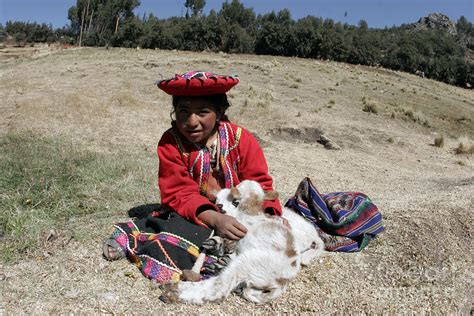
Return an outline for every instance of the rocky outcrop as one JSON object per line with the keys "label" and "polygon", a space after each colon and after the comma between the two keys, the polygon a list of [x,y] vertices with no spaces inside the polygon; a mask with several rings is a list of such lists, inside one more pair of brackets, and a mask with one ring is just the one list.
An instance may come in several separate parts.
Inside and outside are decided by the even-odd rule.
{"label": "rocky outcrop", "polygon": [[439,13],[432,13],[425,17],[420,18],[418,22],[413,24],[414,30],[422,30],[433,29],[444,30],[450,34],[455,35],[457,34],[455,23],[449,19],[449,17],[443,14]]}

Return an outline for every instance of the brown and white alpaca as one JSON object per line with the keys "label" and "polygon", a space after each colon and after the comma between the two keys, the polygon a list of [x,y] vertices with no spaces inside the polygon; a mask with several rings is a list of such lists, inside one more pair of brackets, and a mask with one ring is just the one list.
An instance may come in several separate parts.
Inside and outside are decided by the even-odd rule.
{"label": "brown and white alpaca", "polygon": [[[198,304],[220,300],[226,297],[234,290],[240,288],[240,294],[246,299],[256,303],[264,303],[277,298],[285,291],[288,283],[295,278],[300,270],[304,247],[294,240],[300,234],[295,234],[293,229],[278,217],[265,215],[262,204],[265,199],[275,199],[275,192],[265,192],[257,182],[245,180],[236,187],[218,194],[218,198],[223,205],[225,210],[238,219],[248,230],[244,238],[237,242],[235,251],[229,263],[218,276],[199,282],[182,282],[165,285],[161,299],[168,302],[184,301]],[[319,254],[323,248],[322,243],[313,227],[312,234],[317,237],[316,243],[308,245],[310,249],[315,250],[315,254]]]}
{"label": "brown and white alpaca", "polygon": [[[307,266],[324,251],[324,243],[317,232],[314,226],[308,221],[291,209],[283,206],[282,211],[282,218],[285,218],[290,227],[295,241],[295,246],[297,251],[301,256],[301,263],[303,266]],[[216,195],[216,202],[227,215],[238,217],[238,199],[235,199],[234,194],[231,194],[231,189],[223,189]],[[213,239],[218,243],[222,243],[219,240],[220,236],[214,236]]]}

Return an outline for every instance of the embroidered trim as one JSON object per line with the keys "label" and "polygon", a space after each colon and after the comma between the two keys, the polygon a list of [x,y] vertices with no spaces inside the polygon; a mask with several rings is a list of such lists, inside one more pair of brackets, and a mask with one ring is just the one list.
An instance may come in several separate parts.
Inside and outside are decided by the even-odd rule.
{"label": "embroidered trim", "polygon": [[[201,158],[203,153],[200,151],[193,162],[193,163],[190,169],[189,170],[189,171],[191,175],[191,177],[195,178],[194,177],[194,169],[197,163],[200,159]],[[201,169],[201,175],[202,173],[202,167]]]}
{"label": "embroidered trim", "polygon": [[178,268],[174,262],[169,256],[167,252],[164,248],[159,239],[156,239],[155,242],[159,247],[165,257],[168,261],[174,268],[178,269]]}
{"label": "embroidered trim", "polygon": [[236,133],[235,138],[235,142],[233,146],[229,149],[229,152],[233,150],[233,149],[237,147],[240,141],[242,130],[242,128],[238,127]]}
{"label": "embroidered trim", "polygon": [[157,233],[156,239],[157,239],[161,240],[185,250],[190,254],[197,258],[199,254],[199,249],[196,245],[184,238],[180,236],[166,232],[162,232],[158,234]]}
{"label": "embroidered trim", "polygon": [[181,269],[177,269],[155,259],[147,255],[136,256],[137,263],[136,264],[142,271],[143,274],[149,278],[157,281],[162,284],[173,282],[178,282],[182,273]]}

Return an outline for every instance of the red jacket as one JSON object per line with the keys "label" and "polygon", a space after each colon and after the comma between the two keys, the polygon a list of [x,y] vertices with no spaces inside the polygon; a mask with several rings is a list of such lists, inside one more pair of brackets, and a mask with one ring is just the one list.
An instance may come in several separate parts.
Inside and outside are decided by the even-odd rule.
{"label": "red jacket", "polygon": [[[205,207],[211,209],[220,210],[205,196],[206,180],[206,167],[203,155],[205,148],[187,141],[174,126],[164,133],[158,145],[159,167],[159,177],[158,182],[163,206],[170,208],[189,220],[202,225],[201,221],[196,217],[196,211]],[[256,140],[250,132],[230,122],[221,122],[219,128],[219,134],[221,140],[221,158],[219,164],[222,169],[226,168],[225,182],[227,187],[235,186],[244,180],[254,180],[260,183],[265,191],[273,190],[272,179],[268,173],[268,167],[261,148]],[[282,214],[281,206],[278,200],[264,202],[265,211],[280,216]]]}

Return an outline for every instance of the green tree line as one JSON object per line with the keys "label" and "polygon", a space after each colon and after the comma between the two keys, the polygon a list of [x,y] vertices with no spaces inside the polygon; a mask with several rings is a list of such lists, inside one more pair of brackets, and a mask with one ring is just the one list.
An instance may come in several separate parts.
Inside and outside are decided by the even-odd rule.
{"label": "green tree line", "polygon": [[331,60],[373,66],[380,66],[391,69],[422,74],[429,78],[464,87],[471,87],[474,83],[474,62],[465,57],[474,50],[474,25],[464,17],[459,18],[456,24],[457,35],[453,35],[443,30],[415,30],[409,25],[380,29],[373,29],[363,20],[356,26],[340,23],[333,20],[310,16],[295,20],[287,9],[275,12],[257,15],[252,8],[246,8],[239,0],[225,1],[219,11],[211,10],[207,15],[202,13],[206,4],[205,0],[183,0],[186,11],[185,16],[160,19],[151,14],[138,17],[132,11],[140,5],[140,0],[77,0],[75,5],[68,10],[69,26],[54,30],[50,25],[20,22],[7,22],[5,27],[0,26],[0,39],[11,36],[18,42],[49,42],[56,41],[87,46],[104,46],[133,47],[203,51],[220,51],[232,53],[291,56]]}

